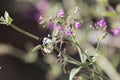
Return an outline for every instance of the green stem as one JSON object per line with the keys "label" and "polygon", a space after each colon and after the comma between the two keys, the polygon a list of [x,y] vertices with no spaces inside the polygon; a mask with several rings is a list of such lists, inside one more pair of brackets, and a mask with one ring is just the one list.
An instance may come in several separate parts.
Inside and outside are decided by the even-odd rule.
{"label": "green stem", "polygon": [[[77,45],[86,56],[90,62],[94,65],[95,65],[95,68],[96,66],[92,61],[91,59],[81,47],[77,41],[76,40],[74,36],[72,35],[73,42]],[[97,69],[95,73],[96,74],[100,76],[106,80],[110,80],[108,78],[101,74],[100,73],[98,69]],[[98,45],[98,47],[99,47],[99,46]]]}
{"label": "green stem", "polygon": [[[39,41],[40,39],[40,38],[30,33],[23,30],[19,28],[13,24],[10,24],[11,27],[17,31],[29,37]],[[67,57],[69,57],[67,58],[73,61],[79,66],[84,66],[86,64],[82,63],[81,63],[75,59],[65,53],[61,50],[59,48],[55,47],[55,49],[59,52],[60,52]],[[88,58],[88,59],[91,63],[93,61],[88,57],[90,56],[87,56],[87,55],[77,42],[78,41],[74,41],[75,43],[81,50]],[[100,74],[101,73],[95,72],[96,74],[103,77],[104,78],[106,78],[106,80],[109,80],[107,78]],[[75,40],[75,39],[74,38],[74,40]]]}
{"label": "green stem", "polygon": [[91,63],[93,63],[91,59],[81,47],[76,41],[75,43],[81,50],[85,55]]}
{"label": "green stem", "polygon": [[81,51],[82,52],[83,52],[90,62],[93,63],[91,59],[81,47],[79,44],[76,40],[74,36],[72,35],[73,42],[78,46],[79,49],[80,47]]}
{"label": "green stem", "polygon": [[98,37],[98,41],[97,46],[94,53],[94,55],[95,57],[98,51],[99,45],[100,47],[100,41],[101,41]]}
{"label": "green stem", "polygon": [[97,36],[98,41],[97,46],[94,53],[94,55],[95,57],[97,53],[100,46],[100,42],[104,39],[107,34],[106,31],[99,39]]}
{"label": "green stem", "polygon": [[81,63],[67,54],[58,48],[56,46],[55,48],[57,51],[63,53],[61,54],[67,57],[67,58],[73,61],[78,65],[81,65]]}
{"label": "green stem", "polygon": [[101,77],[105,80],[111,80],[109,78],[105,76],[100,74],[101,73],[95,72],[95,74]]}
{"label": "green stem", "polygon": [[[76,43],[84,54],[85,54],[90,62],[96,66],[92,61],[90,58],[84,51],[80,46],[78,43]],[[98,70],[98,68],[95,73],[96,74],[100,76],[106,80],[110,80],[108,78],[101,74],[100,73]]]}
{"label": "green stem", "polygon": [[10,24],[11,28],[12,28],[21,33],[29,37],[39,41],[40,39],[40,38],[32,34],[21,29],[13,24]]}

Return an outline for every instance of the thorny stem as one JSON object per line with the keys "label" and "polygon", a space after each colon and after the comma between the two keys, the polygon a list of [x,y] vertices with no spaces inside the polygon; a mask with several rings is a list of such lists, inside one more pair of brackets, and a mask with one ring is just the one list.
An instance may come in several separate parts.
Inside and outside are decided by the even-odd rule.
{"label": "thorny stem", "polygon": [[10,24],[11,28],[12,28],[21,33],[27,36],[36,40],[40,41],[41,38],[38,37],[30,33],[23,30],[19,28],[13,24]]}

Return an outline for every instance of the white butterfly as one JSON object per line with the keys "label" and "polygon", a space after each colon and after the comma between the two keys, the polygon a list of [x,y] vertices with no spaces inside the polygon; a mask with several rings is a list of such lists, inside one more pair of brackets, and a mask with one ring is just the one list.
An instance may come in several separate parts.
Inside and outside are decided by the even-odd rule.
{"label": "white butterfly", "polygon": [[44,56],[46,53],[46,55],[50,54],[53,50],[53,48],[54,48],[52,39],[45,37],[44,37],[42,41],[43,42],[42,46],[43,44],[43,49],[42,49]]}

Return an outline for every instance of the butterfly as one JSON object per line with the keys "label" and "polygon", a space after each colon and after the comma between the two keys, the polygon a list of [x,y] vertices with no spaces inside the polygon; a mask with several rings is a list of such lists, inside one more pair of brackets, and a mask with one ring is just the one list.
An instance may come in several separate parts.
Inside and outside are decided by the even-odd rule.
{"label": "butterfly", "polygon": [[52,53],[53,49],[54,49],[54,45],[52,39],[45,37],[44,37],[42,41],[42,46],[44,47],[40,50],[42,50],[42,54],[44,55],[48,55],[48,54]]}

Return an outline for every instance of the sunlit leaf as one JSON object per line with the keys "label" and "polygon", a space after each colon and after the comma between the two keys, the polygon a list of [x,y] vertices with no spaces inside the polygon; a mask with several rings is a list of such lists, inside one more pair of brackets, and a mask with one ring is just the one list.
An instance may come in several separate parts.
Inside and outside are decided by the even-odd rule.
{"label": "sunlit leaf", "polygon": [[10,25],[13,20],[11,17],[8,17],[7,25]]}
{"label": "sunlit leaf", "polygon": [[1,16],[0,19],[0,24],[3,24],[10,25],[13,20],[9,15],[7,11],[5,11],[4,16],[5,17]]}
{"label": "sunlit leaf", "polygon": [[103,4],[107,4],[108,2],[108,0],[101,0]]}
{"label": "sunlit leaf", "polygon": [[85,63],[87,59],[87,56],[84,54],[82,54],[83,63]]}
{"label": "sunlit leaf", "polygon": [[79,55],[82,63],[85,63],[87,59],[87,56],[83,53],[82,53],[80,48],[78,46]]}
{"label": "sunlit leaf", "polygon": [[79,54],[82,64],[84,61],[82,55],[83,55],[80,48],[78,47],[77,46]]}
{"label": "sunlit leaf", "polygon": [[7,20],[9,16],[8,12],[6,11],[5,10],[4,16],[5,20]]}
{"label": "sunlit leaf", "polygon": [[59,31],[55,26],[52,34],[52,36],[57,36]]}
{"label": "sunlit leaf", "polygon": [[82,67],[78,67],[80,68],[73,68],[70,73],[69,80],[73,80],[73,77],[79,72]]}
{"label": "sunlit leaf", "polygon": [[105,16],[110,17],[115,17],[117,15],[115,13],[111,12],[107,12],[106,11]]}
{"label": "sunlit leaf", "polygon": [[6,10],[4,16],[6,23],[6,25],[10,25],[13,20],[9,15],[7,11]]}
{"label": "sunlit leaf", "polygon": [[4,19],[4,17],[2,15],[0,18],[0,24],[5,24]]}

